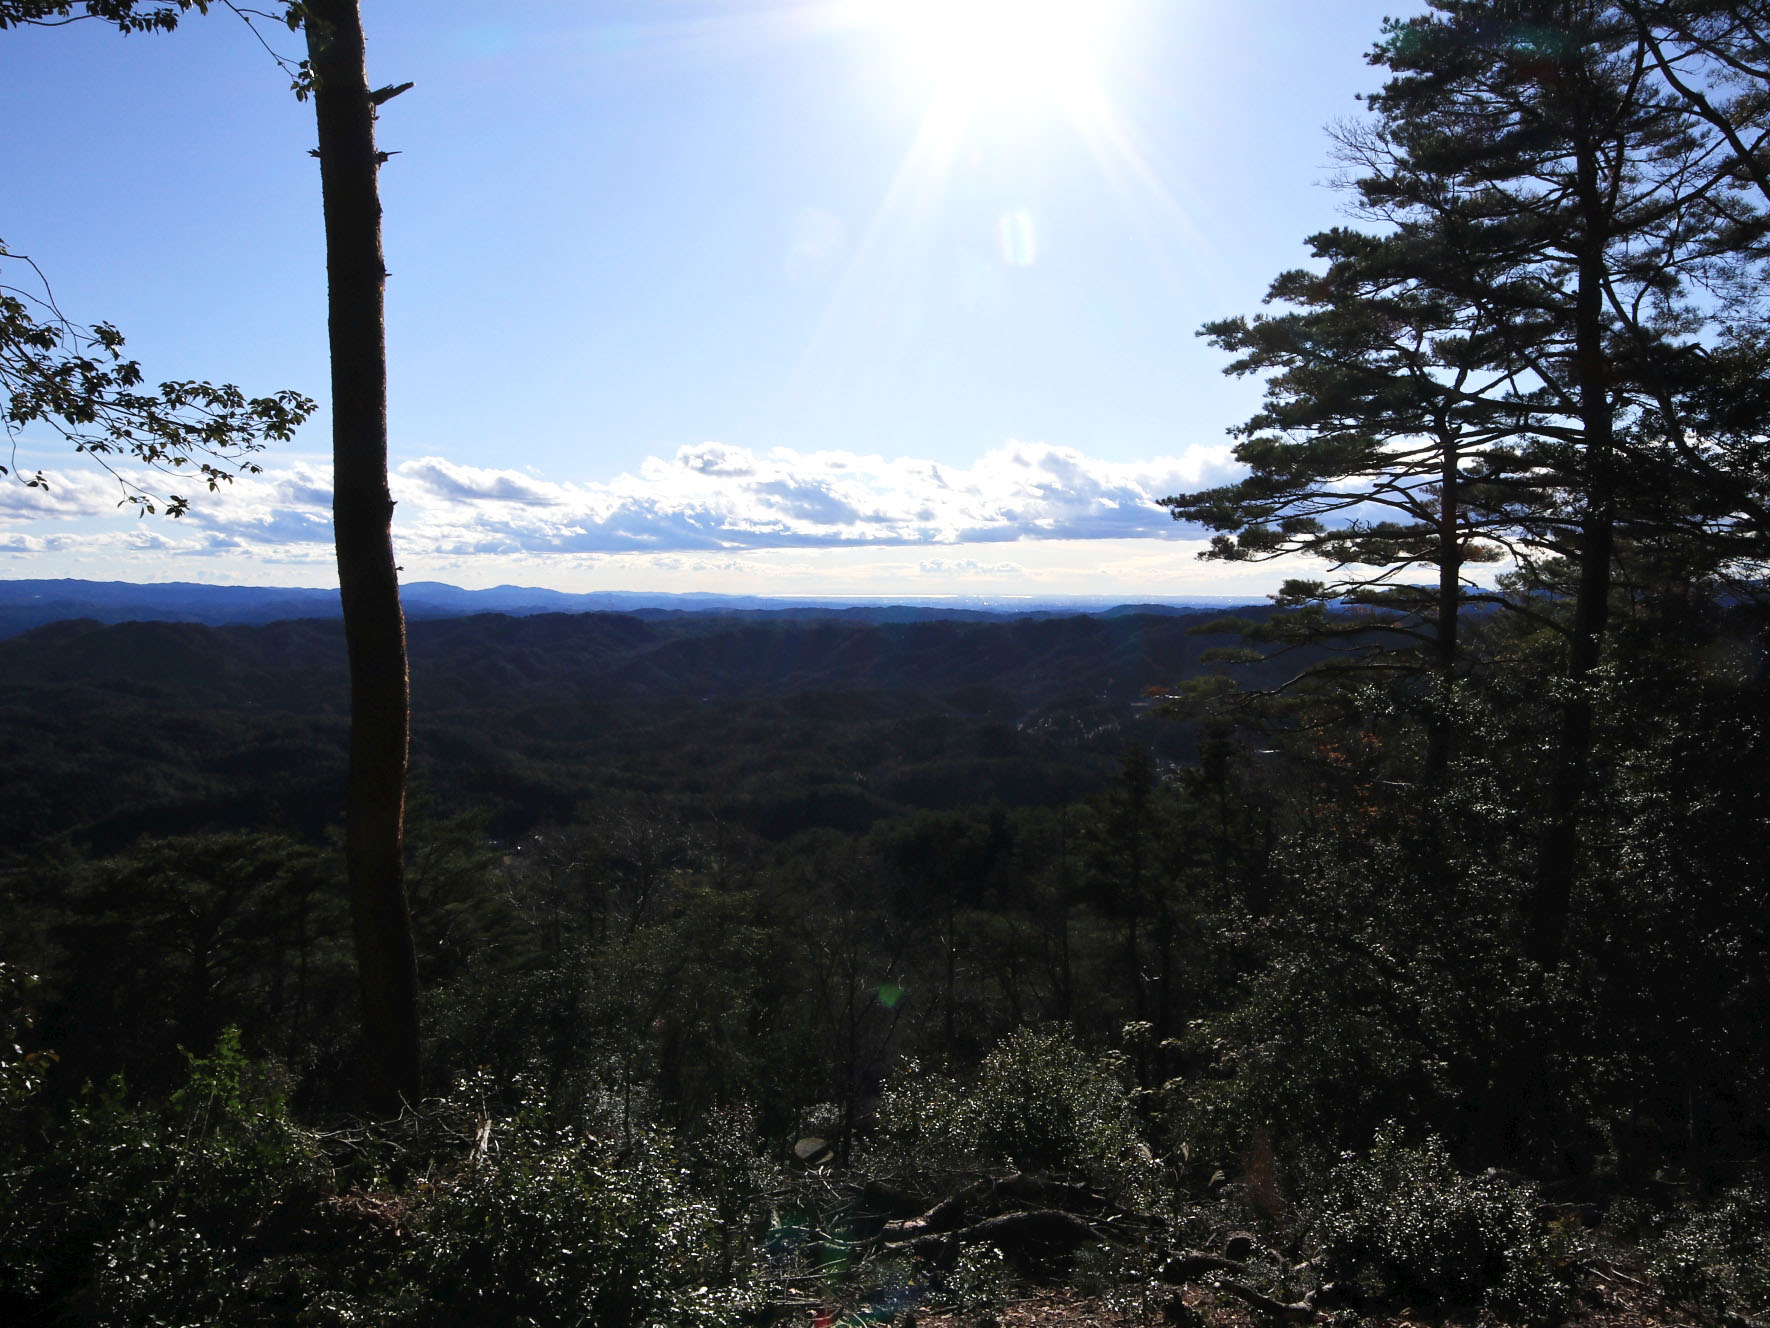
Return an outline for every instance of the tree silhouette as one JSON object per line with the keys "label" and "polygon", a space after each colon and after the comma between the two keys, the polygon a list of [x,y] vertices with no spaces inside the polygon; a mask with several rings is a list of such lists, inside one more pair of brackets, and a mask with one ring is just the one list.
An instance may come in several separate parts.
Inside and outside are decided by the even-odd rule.
{"label": "tree silhouette", "polygon": [[401,861],[409,745],[409,685],[405,631],[391,537],[392,502],[387,479],[387,401],[383,263],[377,173],[382,160],[374,138],[375,108],[398,90],[371,91],[368,85],[360,10],[356,0],[312,0],[298,9],[307,38],[318,132],[327,246],[334,456],[334,525],[351,682],[351,728],[346,820],[346,862],[363,1004],[363,1050],[371,1108],[387,1115],[417,1101],[420,1089],[416,967]]}

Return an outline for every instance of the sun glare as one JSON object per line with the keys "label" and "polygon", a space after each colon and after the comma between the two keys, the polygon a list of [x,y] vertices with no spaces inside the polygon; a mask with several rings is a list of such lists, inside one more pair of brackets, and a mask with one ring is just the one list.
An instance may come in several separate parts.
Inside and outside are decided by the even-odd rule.
{"label": "sun glare", "polygon": [[1091,83],[1112,6],[1105,0],[886,0],[880,7],[881,18],[905,43],[911,60],[942,99],[975,108],[1071,98]]}

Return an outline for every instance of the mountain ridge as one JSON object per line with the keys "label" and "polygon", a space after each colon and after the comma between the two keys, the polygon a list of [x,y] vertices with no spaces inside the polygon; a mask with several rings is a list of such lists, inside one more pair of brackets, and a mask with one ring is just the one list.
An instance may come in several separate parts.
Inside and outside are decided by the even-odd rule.
{"label": "mountain ridge", "polygon": [[[578,592],[505,585],[475,591],[435,581],[417,581],[401,587],[408,619],[448,618],[491,613],[526,616],[550,613],[620,612],[649,616],[690,613],[757,614],[811,618],[840,616],[852,621],[872,622],[1154,613],[1173,614],[1246,605],[1253,601],[1234,597],[1204,596],[1139,599],[1107,596],[1035,597],[983,596],[918,597],[766,596],[684,592],[606,591]],[[199,582],[134,582],[26,578],[0,581],[0,639],[55,622],[82,619],[111,624],[134,621],[196,622],[213,626],[250,625],[304,618],[339,618],[338,591],[329,588],[228,586]]]}

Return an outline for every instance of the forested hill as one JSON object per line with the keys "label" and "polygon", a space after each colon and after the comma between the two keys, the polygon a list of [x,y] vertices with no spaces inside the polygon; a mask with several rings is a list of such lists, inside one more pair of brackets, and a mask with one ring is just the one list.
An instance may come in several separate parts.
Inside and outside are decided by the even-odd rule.
{"label": "forested hill", "polygon": [[[495,832],[514,835],[536,824],[571,818],[586,799],[637,792],[688,800],[772,837],[819,825],[853,829],[904,808],[957,806],[995,797],[1012,804],[1049,802],[1085,793],[1108,775],[1132,731],[1166,755],[1187,756],[1192,739],[1184,726],[1139,723],[1145,692],[1217,667],[1204,657],[1231,638],[1196,631],[1221,615],[1199,613],[869,623],[829,617],[712,614],[480,616],[411,624],[416,774],[446,806],[489,810]],[[0,643],[0,739],[7,752],[0,788],[31,836],[70,832],[99,846],[123,845],[137,835],[273,821],[313,835],[336,813],[346,696],[341,627],[335,621],[303,620],[249,627],[62,621]],[[1252,678],[1276,680],[1299,665],[1292,659],[1236,667]]]}
{"label": "forested hill", "polygon": [[[1204,607],[1229,607],[1234,601],[1211,596],[1127,607],[1109,598],[1069,596],[1047,600],[956,597],[919,601],[883,601],[689,593],[606,591],[578,593],[506,585],[472,591],[440,582],[409,582],[400,588],[407,620],[502,613],[520,616],[549,613],[619,612],[653,617],[706,612],[811,617],[873,622],[980,619],[1027,614],[1069,616],[1082,613],[1167,612]],[[342,610],[336,589],[233,586],[187,583],[102,582],[74,579],[0,579],[0,639],[63,620],[88,619],[105,623],[164,621],[230,625],[253,625],[304,618],[339,618]]]}

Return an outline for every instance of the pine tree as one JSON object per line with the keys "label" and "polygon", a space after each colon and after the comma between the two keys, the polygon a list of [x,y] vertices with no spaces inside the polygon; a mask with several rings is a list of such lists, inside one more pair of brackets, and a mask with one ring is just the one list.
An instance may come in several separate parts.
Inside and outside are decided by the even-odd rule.
{"label": "pine tree", "polygon": [[1532,410],[1525,458],[1561,488],[1561,500],[1532,525],[1534,541],[1567,564],[1568,636],[1560,733],[1547,787],[1529,923],[1529,956],[1547,968],[1559,963],[1575,878],[1580,817],[1593,748],[1594,680],[1607,630],[1620,539],[1659,531],[1668,511],[1656,498],[1654,458],[1664,445],[1666,382],[1658,366],[1695,358],[1706,321],[1690,290],[1737,254],[1739,203],[1721,187],[1727,145],[1649,76],[1651,59],[1635,25],[1615,5],[1589,0],[1438,0],[1434,14],[1391,25],[1379,54],[1393,76],[1372,103],[1378,119],[1371,170],[1357,183],[1365,208],[1402,218],[1428,216],[1466,236],[1468,295],[1485,307],[1528,371],[1517,395]]}
{"label": "pine tree", "polygon": [[[1386,237],[1339,228],[1310,238],[1313,256],[1327,267],[1286,272],[1272,283],[1267,301],[1290,307],[1279,314],[1221,320],[1203,330],[1216,345],[1241,356],[1226,370],[1234,375],[1269,371],[1265,408],[1240,428],[1236,456],[1251,472],[1236,484],[1163,500],[1173,516],[1219,531],[1203,558],[1261,560],[1301,554],[1329,562],[1330,579],[1286,581],[1278,602],[1308,609],[1303,618],[1278,619],[1280,633],[1317,642],[1332,635],[1350,644],[1351,662],[1337,658],[1325,671],[1417,669],[1392,648],[1396,634],[1413,639],[1426,655],[1438,695],[1428,733],[1427,778],[1441,774],[1448,755],[1447,699],[1458,667],[1459,614],[1469,600],[1493,600],[1467,576],[1467,565],[1495,562],[1515,544],[1521,485],[1508,446],[1521,422],[1511,391],[1519,370],[1483,310],[1435,282],[1458,257],[1430,225],[1405,225]],[[1379,612],[1335,620],[1325,611],[1336,604],[1362,606]],[[1429,585],[1408,579],[1422,568],[1436,571]]]}
{"label": "pine tree", "polygon": [[1431,14],[1389,24],[1372,60],[1391,72],[1366,125],[1342,133],[1358,212],[1380,237],[1317,239],[1326,275],[1290,274],[1273,288],[1297,312],[1265,322],[1216,324],[1206,332],[1247,356],[1236,368],[1281,370],[1240,452],[1254,474],[1226,492],[1171,500],[1174,513],[1240,532],[1214,549],[1222,557],[1308,550],[1376,573],[1293,590],[1293,599],[1369,599],[1405,568],[1437,562],[1440,670],[1455,644],[1452,572],[1467,562],[1463,546],[1503,550],[1514,564],[1513,586],[1546,593],[1566,636],[1559,735],[1546,779],[1534,894],[1527,904],[1530,956],[1546,968],[1559,962],[1575,878],[1580,820],[1594,745],[1594,690],[1619,566],[1635,550],[1682,540],[1737,557],[1726,503],[1697,500],[1699,473],[1678,458],[1693,432],[1681,420],[1731,417],[1735,436],[1758,435],[1757,390],[1742,391],[1743,338],[1724,346],[1716,293],[1739,285],[1763,226],[1732,183],[1738,166],[1727,140],[1659,79],[1641,29],[1618,5],[1592,0],[1435,0]]}

